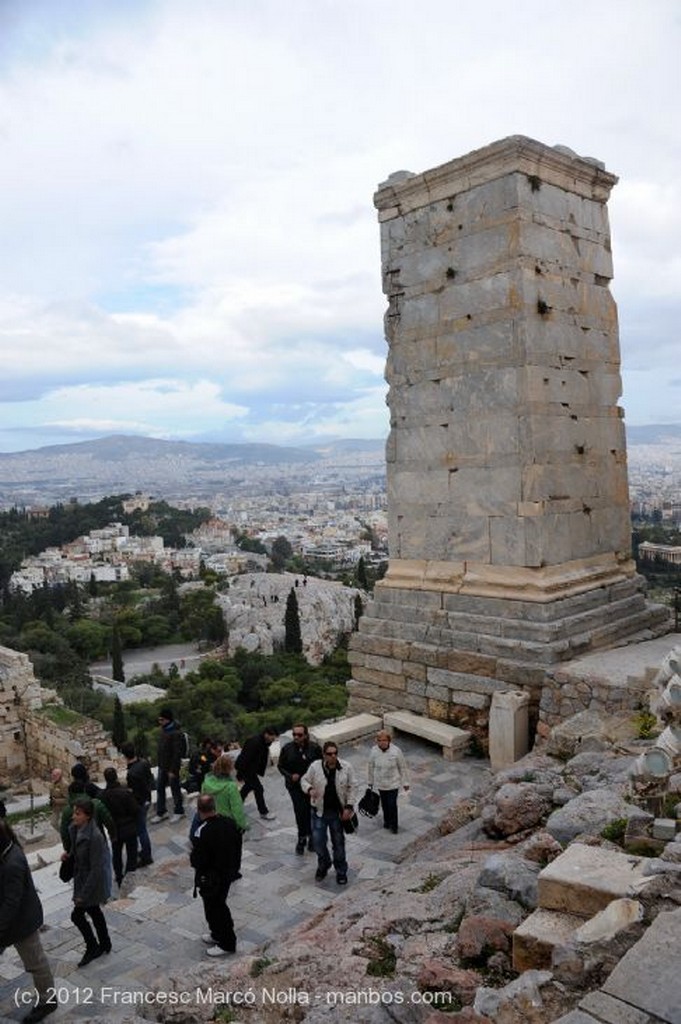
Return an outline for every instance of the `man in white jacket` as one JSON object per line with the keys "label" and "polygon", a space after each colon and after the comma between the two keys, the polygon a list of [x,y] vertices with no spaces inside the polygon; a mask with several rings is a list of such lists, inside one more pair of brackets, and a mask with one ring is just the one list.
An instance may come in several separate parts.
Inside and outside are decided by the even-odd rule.
{"label": "man in white jacket", "polygon": [[[336,872],[336,880],[339,885],[347,885],[347,863],[343,822],[352,819],[357,792],[354,771],[349,763],[339,761],[337,744],[331,740],[324,743],[322,760],[312,762],[300,781],[303,792],[309,794],[311,805],[311,821],[313,846],[318,858],[318,865],[315,878],[319,882],[325,878],[332,863]],[[328,833],[331,837],[332,857],[328,849]]]}
{"label": "man in white jacket", "polygon": [[410,780],[408,768],[402,751],[392,740],[389,732],[382,730],[377,733],[376,744],[371,751],[368,764],[368,784],[370,788],[378,790],[383,814],[383,826],[394,834],[398,833],[398,816],[397,803],[400,786],[409,791]]}

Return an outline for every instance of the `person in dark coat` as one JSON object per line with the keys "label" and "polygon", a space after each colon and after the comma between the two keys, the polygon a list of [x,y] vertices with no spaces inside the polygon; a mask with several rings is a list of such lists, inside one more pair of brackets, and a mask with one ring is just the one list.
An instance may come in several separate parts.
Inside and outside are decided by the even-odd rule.
{"label": "person in dark coat", "polygon": [[[105,838],[95,822],[93,802],[87,797],[78,797],[73,806],[73,822],[70,829],[70,847],[74,855],[73,897],[74,907],[70,919],[81,933],[87,946],[78,966],[83,967],[102,954],[110,952],[112,947],[105,918],[101,906],[108,899],[109,890],[105,864],[110,855]],[[66,852],[61,859],[67,858]]]}
{"label": "person in dark coat", "polygon": [[321,746],[310,740],[308,726],[298,723],[292,726],[292,740],[284,745],[280,753],[277,766],[280,773],[284,776],[286,788],[292,801],[298,834],[296,849],[296,854],[303,855],[307,847],[312,850],[310,804],[308,796],[301,789],[300,780],[312,762],[322,758]]}
{"label": "person in dark coat", "polygon": [[68,790],[69,795],[77,795],[84,794],[92,799],[100,797],[100,788],[90,779],[88,771],[85,765],[81,762],[76,762],[71,769],[71,773],[72,781],[69,785]]}
{"label": "person in dark coat", "polygon": [[166,788],[169,784],[174,803],[174,811],[170,822],[175,822],[184,816],[183,797],[180,782],[180,773],[184,742],[183,736],[170,708],[165,708],[160,711],[158,720],[159,732],[157,755],[157,794],[156,813],[150,822],[158,823],[168,818],[166,800]]}
{"label": "person in dark coat", "polygon": [[121,751],[127,762],[127,785],[132,792],[138,805],[137,836],[139,847],[137,862],[137,867],[144,867],[153,863],[150,838],[147,827],[147,815],[151,803],[154,780],[149,761],[145,758],[138,756],[133,743],[127,742],[121,746]]}
{"label": "person in dark coat", "polygon": [[208,956],[216,957],[235,952],[237,943],[232,915],[226,901],[231,883],[238,875],[239,839],[238,830],[233,819],[217,814],[214,796],[202,793],[197,800],[197,809],[201,822],[192,840],[191,864],[195,871],[195,886],[202,898],[205,917],[210,932],[203,936],[204,941],[214,944],[207,949]]}
{"label": "person in dark coat", "polygon": [[137,827],[139,806],[132,792],[121,784],[115,768],[107,767],[104,773],[106,787],[101,794],[101,799],[109,811],[113,819],[117,837],[112,841],[112,857],[114,876],[120,888],[123,878],[122,849],[126,848],[126,863],[125,874],[135,873],[137,866]]}
{"label": "person in dark coat", "polygon": [[41,902],[36,892],[28,862],[11,828],[4,819],[0,819],[0,954],[8,945],[14,945],[26,971],[31,974],[38,998],[36,1004],[22,1020],[31,1024],[40,1021],[56,1010],[58,1005],[55,996],[53,975],[42,946],[39,932],[44,920]]}
{"label": "person in dark coat", "polygon": [[276,816],[269,812],[265,799],[263,786],[260,780],[265,773],[269,759],[269,748],[278,735],[278,731],[269,725],[261,733],[246,740],[235,762],[235,767],[238,781],[242,782],[240,793],[243,803],[252,790],[261,818],[272,819]]}

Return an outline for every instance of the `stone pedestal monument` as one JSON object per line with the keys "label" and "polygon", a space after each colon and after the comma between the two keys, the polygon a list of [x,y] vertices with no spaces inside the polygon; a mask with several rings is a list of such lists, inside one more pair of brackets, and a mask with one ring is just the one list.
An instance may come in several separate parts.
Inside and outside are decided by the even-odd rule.
{"label": "stone pedestal monument", "polygon": [[522,687],[536,696],[549,666],[630,636],[666,631],[667,610],[648,605],[630,553],[630,526],[623,413],[616,403],[622,391],[616,305],[608,289],[613,271],[606,200],[617,179],[598,161],[515,135],[419,175],[399,171],[380,187],[375,197],[380,219],[384,291],[389,302],[385,319],[391,428],[387,449],[390,567],[350,646],[352,707],[358,710],[404,708],[467,727],[483,724],[494,691]]}

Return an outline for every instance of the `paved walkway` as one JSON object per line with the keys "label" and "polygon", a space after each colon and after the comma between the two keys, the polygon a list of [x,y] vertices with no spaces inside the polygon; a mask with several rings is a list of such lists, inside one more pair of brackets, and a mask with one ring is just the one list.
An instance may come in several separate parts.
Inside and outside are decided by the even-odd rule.
{"label": "paved walkway", "polygon": [[[43,903],[47,925],[42,940],[54,969],[63,1009],[47,1018],[51,1021],[95,1021],[113,1024],[131,1015],[131,1007],[119,1003],[134,992],[165,992],[182,989],[183,970],[202,960],[215,966],[224,961],[207,959],[200,936],[205,930],[201,901],[192,899],[193,874],[188,862],[188,826],[193,804],[188,804],[188,821],[170,825],[165,822],[150,828],[155,864],[137,872],[129,897],[111,901],[105,909],[114,951],[79,970],[76,964],[82,953],[82,938],[70,922],[71,888],[58,880],[56,862],[33,872]],[[314,883],[315,855],[295,855],[296,832],[291,805],[280,774],[270,767],[264,781],[269,805],[278,818],[263,823],[250,796],[246,805],[251,825],[244,847],[243,878],[231,887],[229,902],[234,917],[241,956],[330,904],[340,894],[332,872],[323,883]],[[487,762],[470,759],[450,763],[442,759],[439,747],[405,736],[398,740],[410,764],[413,785],[408,796],[400,795],[400,833],[396,836],[382,829],[379,819],[360,818],[360,833],[348,839],[349,886],[391,871],[397,855],[410,843],[436,824],[457,797],[470,795],[490,777]],[[27,1010],[16,1006],[16,1000],[29,997],[30,976],[25,974],[12,946],[0,958],[0,1024],[21,1019]],[[341,746],[341,758],[347,757],[356,769],[363,793],[370,740]]]}

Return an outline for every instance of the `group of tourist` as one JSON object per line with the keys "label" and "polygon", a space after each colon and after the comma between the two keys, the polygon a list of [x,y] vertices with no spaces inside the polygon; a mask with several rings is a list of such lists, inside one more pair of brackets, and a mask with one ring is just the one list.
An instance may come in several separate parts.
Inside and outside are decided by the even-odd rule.
{"label": "group of tourist", "polygon": [[[85,948],[78,967],[112,951],[103,905],[111,898],[114,878],[120,892],[127,876],[153,863],[147,816],[156,787],[156,813],[150,822],[177,821],[185,816],[180,779],[181,732],[168,707],[159,714],[158,771],[155,784],[150,764],[127,742],[121,749],[128,766],[124,785],[114,767],[105,768],[103,789],[93,783],[83,763],[74,764],[68,786],[60,768],[51,773],[50,799],[52,823],[60,832],[64,849],[60,871],[61,879],[74,882],[72,921],[83,937]],[[189,832],[191,843],[190,861],[195,873],[195,893],[201,896],[208,931],[203,936],[209,957],[235,953],[237,940],[227,900],[231,884],[241,877],[242,838],[249,826],[243,803],[252,791],[260,817],[271,820],[262,783],[277,730],[269,727],[245,741],[241,751],[227,751],[212,739],[203,742],[191,776],[199,797]],[[315,879],[322,882],[333,865],[338,886],[345,886],[349,877],[344,837],[356,821],[357,779],[351,763],[339,759],[337,743],[328,740],[321,747],[311,739],[306,724],[297,723],[279,755],[278,766],[291,800],[297,833],[295,853],[315,852],[317,859]],[[0,950],[14,944],[27,971],[33,975],[38,1000],[24,1020],[32,1024],[56,1010],[53,977],[39,938],[44,916],[23,851],[7,822],[0,816]],[[409,774],[403,754],[386,731],[380,731],[369,757],[367,783],[379,795],[385,829],[398,833],[397,799],[400,787],[409,789]],[[171,787],[175,813],[169,818],[166,807],[166,788]]]}

